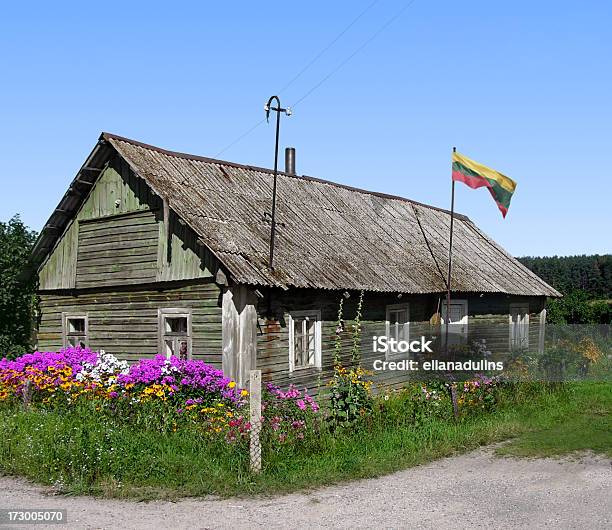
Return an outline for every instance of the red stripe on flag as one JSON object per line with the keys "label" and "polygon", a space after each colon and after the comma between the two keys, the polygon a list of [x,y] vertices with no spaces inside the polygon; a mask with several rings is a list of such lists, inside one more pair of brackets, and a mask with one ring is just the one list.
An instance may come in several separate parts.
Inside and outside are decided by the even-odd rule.
{"label": "red stripe on flag", "polygon": [[462,182],[469,186],[470,188],[475,189],[485,186],[490,188],[491,184],[484,177],[467,175],[458,171],[452,171],[452,180]]}
{"label": "red stripe on flag", "polygon": [[501,204],[497,200],[495,194],[490,183],[486,178],[477,176],[466,175],[458,171],[452,171],[452,180],[462,182],[469,186],[470,188],[475,189],[482,187],[487,187],[502,214],[505,219],[508,209]]}

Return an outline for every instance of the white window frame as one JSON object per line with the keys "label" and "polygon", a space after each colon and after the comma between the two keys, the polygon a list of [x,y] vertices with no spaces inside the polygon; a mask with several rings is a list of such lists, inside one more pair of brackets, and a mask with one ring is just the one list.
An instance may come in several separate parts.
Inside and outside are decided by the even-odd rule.
{"label": "white window frame", "polygon": [[[83,342],[85,347],[89,347],[89,332],[88,313],[74,313],[62,312],[62,339],[64,348],[73,346],[69,342],[69,337],[82,337],[84,338]],[[69,330],[69,326],[68,321],[72,319],[79,319],[84,320],[85,324],[84,333],[71,333]]]}
{"label": "white window frame", "polygon": [[[451,310],[453,305],[461,305],[464,309],[464,315],[460,322],[454,324],[460,324],[464,326],[461,335],[461,340],[456,344],[463,344],[467,343],[469,329],[469,322],[468,299],[451,299]],[[444,300],[441,305],[441,343],[444,345],[446,341],[446,318],[447,306]],[[455,334],[456,337],[458,334]]]}
{"label": "white window frame", "polygon": [[[401,304],[391,304],[386,306],[385,334],[387,339],[398,338],[395,333],[391,329],[390,316],[391,312],[400,311],[406,311],[406,320],[402,325],[403,338],[401,340],[410,341],[410,307],[408,303],[403,303]],[[385,355],[386,359],[403,356],[406,354],[401,353],[393,353],[388,349]],[[398,327],[396,331],[400,331]]]}
{"label": "white window frame", "polygon": [[[509,347],[511,351],[518,349],[525,350],[529,348],[529,328],[530,320],[529,305],[526,301],[522,303],[511,303],[509,306]],[[513,315],[514,311],[520,318],[520,321],[513,322]],[[522,338],[518,335],[522,327],[524,334]]]}
{"label": "white window frame", "polygon": [[[192,337],[192,309],[183,307],[179,308],[173,307],[175,308],[158,308],[158,352],[164,354],[168,359],[169,357],[166,351],[166,344],[165,342],[167,337],[173,337],[175,340],[181,338],[181,335],[177,334],[168,335],[165,329],[166,317],[175,318],[187,318],[187,334],[182,336],[187,338],[187,346],[188,350],[187,355],[187,359],[192,359],[193,354],[192,347],[193,342]],[[174,354],[178,357],[177,353]]]}
{"label": "white window frame", "polygon": [[[289,313],[289,372],[312,369],[321,369],[322,365],[321,340],[321,310],[307,310],[305,311],[293,311]],[[295,335],[294,326],[295,318],[306,318],[304,317],[315,319],[315,348],[314,365],[295,367]]]}

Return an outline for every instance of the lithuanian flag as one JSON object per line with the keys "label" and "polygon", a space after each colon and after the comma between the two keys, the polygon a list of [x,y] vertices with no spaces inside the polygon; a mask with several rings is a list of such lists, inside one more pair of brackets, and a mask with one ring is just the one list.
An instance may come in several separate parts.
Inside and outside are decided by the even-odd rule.
{"label": "lithuanian flag", "polygon": [[509,207],[511,199],[516,187],[516,182],[495,170],[478,163],[463,155],[453,151],[452,158],[452,181],[461,181],[473,189],[485,186],[488,189],[505,219]]}

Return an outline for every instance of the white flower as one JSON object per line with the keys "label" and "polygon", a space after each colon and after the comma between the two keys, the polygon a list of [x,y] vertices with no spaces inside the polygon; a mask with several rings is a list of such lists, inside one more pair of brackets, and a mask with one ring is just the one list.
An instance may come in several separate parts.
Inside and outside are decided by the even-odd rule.
{"label": "white flower", "polygon": [[113,354],[108,354],[101,350],[95,364],[88,363],[84,363],[81,371],[77,374],[76,379],[80,381],[88,380],[98,382],[103,382],[110,385],[116,382],[118,374],[126,374],[129,370],[129,364],[125,361],[120,361]]}

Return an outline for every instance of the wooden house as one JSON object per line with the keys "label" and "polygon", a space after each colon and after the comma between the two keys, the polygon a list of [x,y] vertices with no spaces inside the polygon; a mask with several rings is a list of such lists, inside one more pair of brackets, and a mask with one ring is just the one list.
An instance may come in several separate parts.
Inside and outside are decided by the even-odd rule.
{"label": "wooden house", "polygon": [[[344,356],[351,346],[350,323],[360,291],[364,290],[363,327],[375,333],[386,333],[399,338],[430,332],[438,314],[446,321],[444,300],[450,212],[400,197],[371,192],[284,171],[278,175],[277,224],[274,269],[268,267],[272,178],[271,170],[169,151],[104,132],[41,232],[32,255],[38,272],[41,306],[38,347],[47,350],[80,343],[130,359],[162,353],[202,359],[219,367],[243,385],[251,368],[261,368],[265,380],[310,387],[330,374],[335,337],[339,332]],[[498,330],[490,339],[490,348],[512,348],[514,343],[536,345],[543,334],[546,298],[560,294],[533,274],[462,215],[455,216],[451,321],[459,324],[464,341],[485,324]],[[336,330],[339,299],[344,298],[345,329]],[[369,344],[362,344],[366,364],[374,358]]]}

